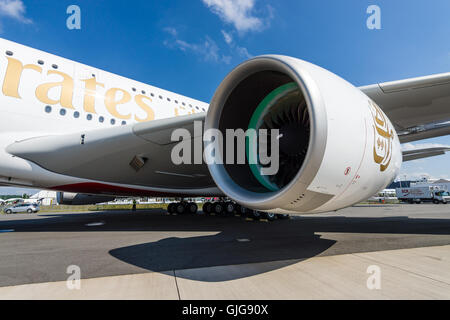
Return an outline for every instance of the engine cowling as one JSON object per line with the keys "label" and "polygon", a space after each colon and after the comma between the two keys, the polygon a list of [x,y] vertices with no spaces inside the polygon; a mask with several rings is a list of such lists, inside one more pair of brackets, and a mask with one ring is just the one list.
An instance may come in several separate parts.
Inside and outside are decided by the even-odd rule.
{"label": "engine cowling", "polygon": [[[224,80],[217,89],[211,102],[205,122],[205,130],[216,129],[221,132],[226,146],[226,129],[279,129],[279,170],[274,174],[266,176],[261,174],[263,165],[256,166],[249,163],[248,145],[245,164],[226,163],[222,164],[209,160],[208,168],[217,186],[228,196],[243,206],[268,212],[301,213],[313,213],[340,209],[366,199],[385,187],[397,176],[402,160],[399,138],[391,122],[379,107],[357,88],[338,76],[322,68],[299,59],[283,56],[270,55],[253,58],[236,67]],[[226,159],[226,147],[221,152],[221,159]],[[205,149],[212,142],[206,140]]]}
{"label": "engine cowling", "polygon": [[109,196],[97,195],[85,194],[75,193],[61,192],[57,192],[57,200],[58,204],[63,205],[87,205],[107,202],[112,201],[116,198],[115,197]]}

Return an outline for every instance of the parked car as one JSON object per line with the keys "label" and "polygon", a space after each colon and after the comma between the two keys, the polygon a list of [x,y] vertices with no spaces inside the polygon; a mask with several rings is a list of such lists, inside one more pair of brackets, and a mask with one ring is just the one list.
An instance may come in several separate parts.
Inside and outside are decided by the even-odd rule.
{"label": "parked car", "polygon": [[37,213],[40,209],[39,205],[37,204],[16,204],[16,205],[5,208],[4,211],[6,214],[19,213],[26,213],[24,212],[31,213]]}

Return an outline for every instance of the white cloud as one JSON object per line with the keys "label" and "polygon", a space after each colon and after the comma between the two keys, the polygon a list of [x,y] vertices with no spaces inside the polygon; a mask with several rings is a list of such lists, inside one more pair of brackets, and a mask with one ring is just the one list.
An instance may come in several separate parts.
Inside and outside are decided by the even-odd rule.
{"label": "white cloud", "polygon": [[14,19],[23,23],[28,23],[26,24],[33,23],[31,19],[25,17],[26,8],[25,7],[24,3],[20,0],[0,0],[0,15]]}
{"label": "white cloud", "polygon": [[201,0],[211,11],[219,16],[224,22],[232,24],[239,32],[256,31],[260,30],[264,28],[264,24],[262,19],[253,15],[253,12],[255,8],[255,0]]}
{"label": "white cloud", "polygon": [[229,45],[233,42],[233,38],[231,34],[226,32],[227,31],[221,30],[222,33],[224,37],[225,42]]}
{"label": "white cloud", "polygon": [[235,44],[233,39],[232,32],[227,32],[223,30],[221,30],[221,32],[223,36],[225,41],[229,46],[231,49],[236,51],[239,56],[243,58],[248,59],[254,57],[248,52],[247,48],[238,46],[239,45]]}
{"label": "white cloud", "polygon": [[173,36],[177,36],[178,33],[176,29],[172,27],[167,27],[163,29],[165,30],[164,31],[168,33]]}
{"label": "white cloud", "polygon": [[241,47],[237,46],[236,49],[239,55],[244,58],[249,59],[253,57],[248,51],[247,48],[243,47]]}
{"label": "white cloud", "polygon": [[170,41],[168,40],[164,41],[165,45],[170,48],[176,48],[184,52],[191,52],[202,57],[205,61],[216,62],[220,62],[228,64],[231,62],[231,57],[227,56],[221,54],[218,46],[214,40],[207,36],[205,38],[202,42],[196,43],[191,43],[183,40],[176,37],[176,33],[171,32],[170,27],[169,30],[164,30],[168,33],[174,36],[174,39]]}

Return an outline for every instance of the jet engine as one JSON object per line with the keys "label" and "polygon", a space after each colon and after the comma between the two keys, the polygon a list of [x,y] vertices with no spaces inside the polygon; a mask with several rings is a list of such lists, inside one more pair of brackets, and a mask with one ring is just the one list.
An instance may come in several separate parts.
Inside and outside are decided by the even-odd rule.
{"label": "jet engine", "polygon": [[[314,213],[340,209],[366,199],[387,186],[397,176],[402,160],[399,140],[393,125],[378,105],[357,88],[338,76],[322,68],[299,59],[285,56],[270,55],[253,58],[236,67],[224,80],[217,89],[211,102],[205,122],[205,133],[212,128],[222,133],[224,148],[206,156],[209,170],[217,186],[228,196],[243,206],[267,212],[290,213]],[[255,139],[246,139],[245,162],[217,160],[226,158],[231,149],[238,153],[237,147],[229,149],[228,145],[236,145],[235,136],[226,134],[228,129],[261,132],[265,132],[266,138],[278,140],[278,170],[269,174],[263,174],[269,165],[259,160],[259,151],[262,147],[261,134]],[[213,140],[204,142],[205,151],[212,144]],[[273,152],[270,143],[266,142],[267,152]]]}
{"label": "jet engine", "polygon": [[87,205],[107,202],[112,201],[116,198],[115,197],[109,196],[97,195],[85,194],[75,193],[61,192],[57,192],[57,202],[61,205]]}

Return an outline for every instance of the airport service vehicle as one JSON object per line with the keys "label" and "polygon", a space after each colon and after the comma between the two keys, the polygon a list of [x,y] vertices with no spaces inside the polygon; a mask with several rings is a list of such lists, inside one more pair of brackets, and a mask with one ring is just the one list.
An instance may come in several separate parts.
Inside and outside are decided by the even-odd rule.
{"label": "airport service vehicle", "polygon": [[31,213],[35,213],[39,212],[40,208],[39,205],[35,204],[18,204],[4,209],[4,212],[7,214],[18,213],[26,213],[24,212]]}
{"label": "airport service vehicle", "polygon": [[442,203],[446,204],[450,202],[450,194],[445,190],[443,190],[437,187],[429,186],[414,186],[407,188],[397,188],[396,190],[397,198],[403,202],[416,203],[420,204],[422,202],[432,202],[437,204]]}
{"label": "airport service vehicle", "polygon": [[[178,198],[180,206],[171,206],[171,210],[195,212],[195,206],[183,199],[199,197],[212,197],[220,199],[208,206],[218,212],[225,212],[231,208],[257,215],[263,212],[272,214],[315,213],[340,209],[362,201],[382,190],[397,176],[402,162],[444,154],[449,148],[428,148],[401,152],[401,143],[450,134],[450,73],[441,74],[357,87],[329,71],[300,59],[279,55],[266,55],[253,58],[240,64],[225,77],[209,103],[203,102],[2,39],[0,47],[0,184],[60,191],[59,197],[67,202],[96,203],[120,196]],[[219,138],[208,136],[213,133],[223,137],[223,145],[228,146],[236,137],[227,135],[228,129],[232,132],[266,132],[266,136],[279,144],[279,154],[268,163],[259,158],[257,152],[266,147],[273,151],[278,149],[263,145],[261,135],[244,142],[245,151],[243,161],[230,149],[220,148]],[[192,153],[183,153],[183,162],[174,161],[173,153],[183,141],[194,148]],[[180,127],[185,131],[174,141],[173,135]],[[279,165],[277,170],[270,171],[277,159]],[[222,158],[227,161],[208,161]]]}

